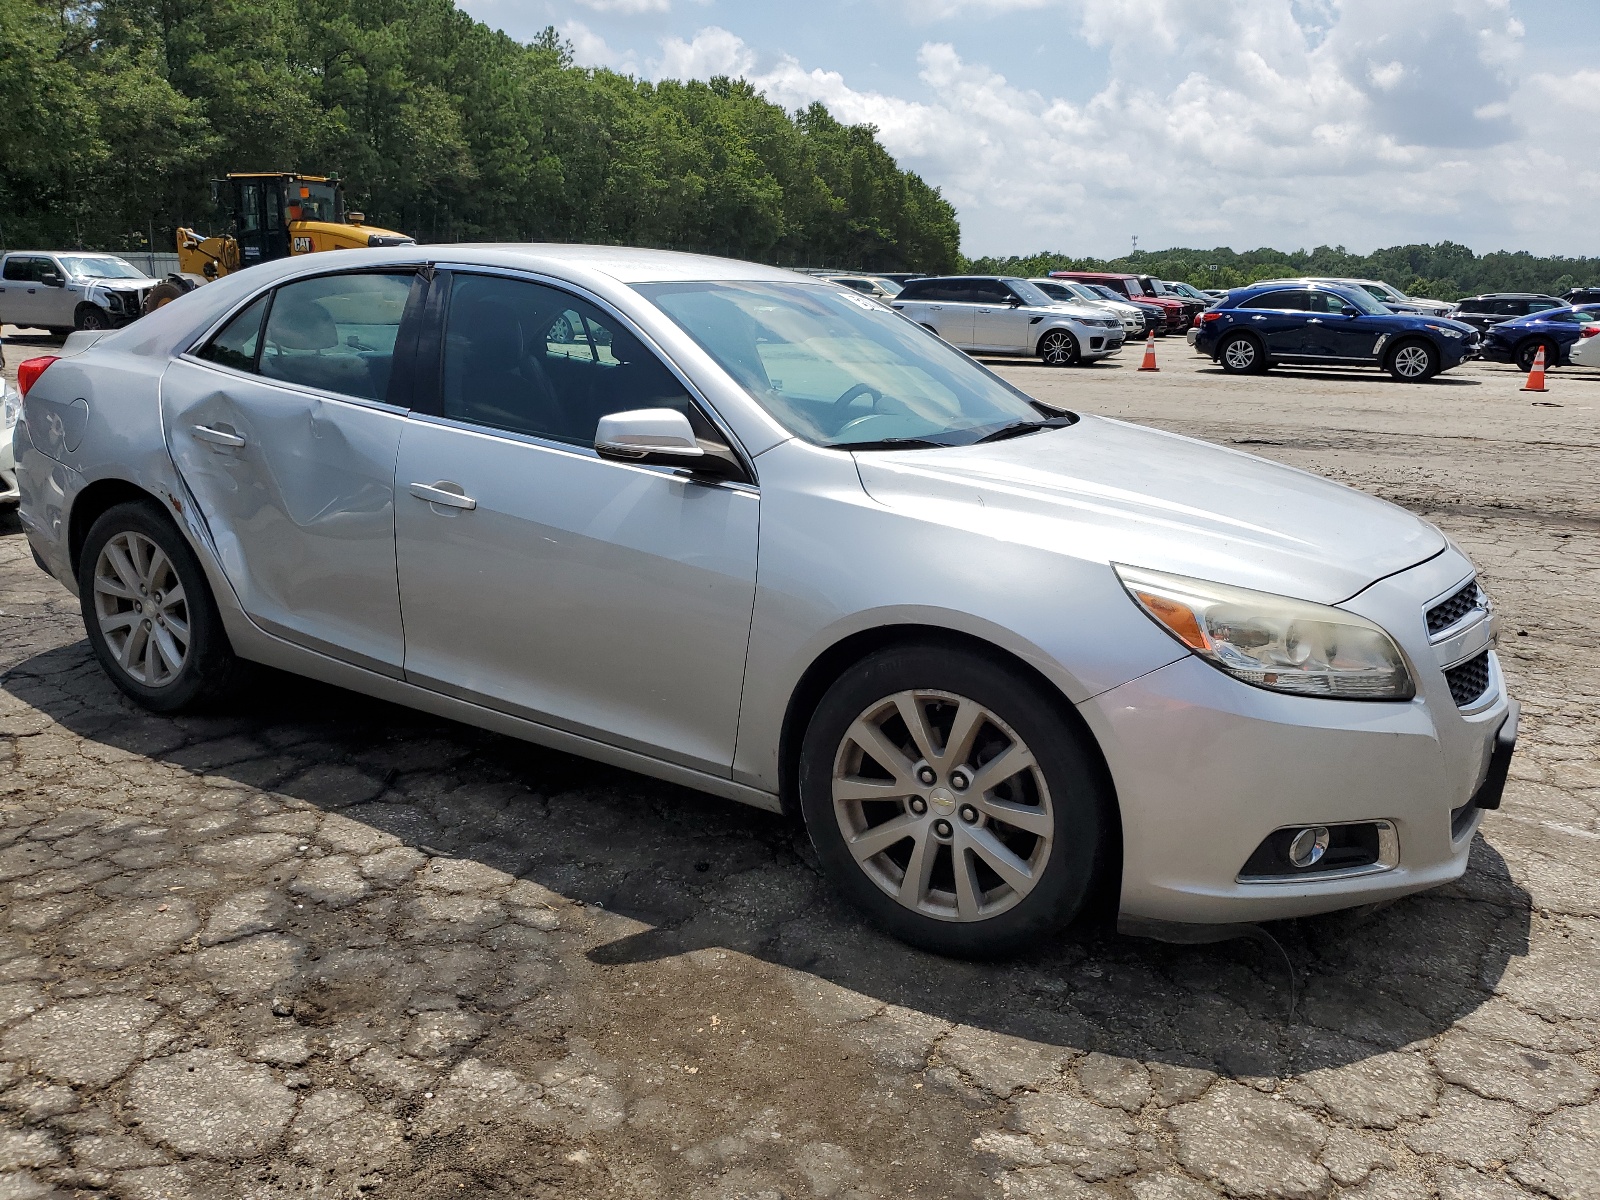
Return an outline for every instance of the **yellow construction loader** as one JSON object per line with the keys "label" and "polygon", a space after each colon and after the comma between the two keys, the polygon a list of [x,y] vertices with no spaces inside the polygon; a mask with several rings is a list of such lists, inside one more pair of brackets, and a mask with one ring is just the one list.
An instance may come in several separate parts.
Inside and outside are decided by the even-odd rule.
{"label": "yellow construction loader", "polygon": [[177,229],[178,273],[169,275],[149,291],[143,308],[146,314],[208,281],[252,265],[301,254],[348,248],[412,245],[415,239],[396,232],[365,225],[362,213],[346,213],[342,184],[335,178],[280,172],[234,173],[212,183],[212,197],[225,231],[207,237],[189,228]]}

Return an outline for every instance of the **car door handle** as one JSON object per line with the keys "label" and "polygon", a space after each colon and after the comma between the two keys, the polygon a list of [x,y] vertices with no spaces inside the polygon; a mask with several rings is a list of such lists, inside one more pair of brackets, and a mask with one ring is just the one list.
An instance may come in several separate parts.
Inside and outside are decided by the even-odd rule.
{"label": "car door handle", "polygon": [[194,435],[200,440],[220,446],[232,448],[243,448],[246,444],[246,437],[233,432],[201,425],[197,425],[192,427]]}
{"label": "car door handle", "polygon": [[477,503],[474,499],[459,492],[447,490],[447,488],[460,486],[441,481],[433,486],[415,481],[409,485],[409,493],[419,499],[435,504],[466,510],[475,509]]}
{"label": "car door handle", "polygon": [[1322,319],[1318,318],[1310,318],[1307,323],[1310,324],[1319,324],[1323,323]]}

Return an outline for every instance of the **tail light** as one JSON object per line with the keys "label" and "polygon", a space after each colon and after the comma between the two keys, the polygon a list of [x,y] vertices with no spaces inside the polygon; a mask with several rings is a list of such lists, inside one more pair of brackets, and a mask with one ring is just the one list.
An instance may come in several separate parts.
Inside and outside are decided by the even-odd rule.
{"label": "tail light", "polygon": [[1600,333],[1600,325],[1592,324],[1581,328],[1579,338],[1587,338],[1595,336]]}
{"label": "tail light", "polygon": [[1196,323],[1201,324],[1205,324],[1222,319],[1223,313],[1215,311],[1202,311],[1196,318]]}
{"label": "tail light", "polygon": [[33,385],[49,366],[58,360],[58,356],[41,356],[22,361],[17,368],[17,378],[18,390],[24,398]]}

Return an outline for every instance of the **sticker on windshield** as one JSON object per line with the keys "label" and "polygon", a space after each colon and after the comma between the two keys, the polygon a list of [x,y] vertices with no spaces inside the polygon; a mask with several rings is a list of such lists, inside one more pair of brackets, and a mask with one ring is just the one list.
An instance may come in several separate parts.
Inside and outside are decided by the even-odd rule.
{"label": "sticker on windshield", "polygon": [[841,290],[835,294],[867,311],[874,311],[879,310],[881,306],[871,299],[858,293],[847,290]]}

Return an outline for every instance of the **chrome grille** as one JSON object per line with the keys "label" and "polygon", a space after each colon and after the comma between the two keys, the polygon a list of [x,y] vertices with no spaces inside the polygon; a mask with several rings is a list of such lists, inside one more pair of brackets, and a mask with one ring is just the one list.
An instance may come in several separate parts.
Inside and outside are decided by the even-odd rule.
{"label": "chrome grille", "polygon": [[1485,650],[1478,655],[1445,671],[1445,676],[1453,698],[1458,707],[1465,707],[1482,697],[1489,687],[1489,651]]}
{"label": "chrome grille", "polygon": [[1475,579],[1469,581],[1456,592],[1427,611],[1426,622],[1430,636],[1435,635],[1452,626],[1479,605],[1479,590]]}

